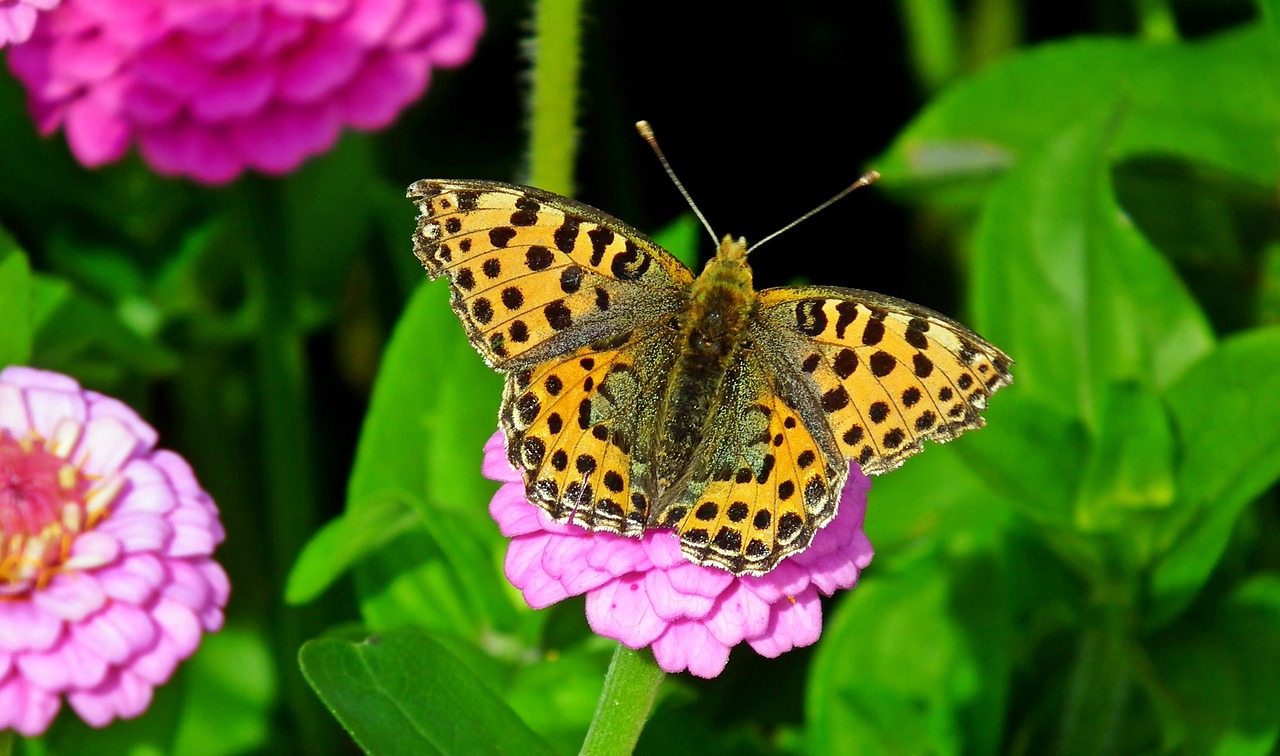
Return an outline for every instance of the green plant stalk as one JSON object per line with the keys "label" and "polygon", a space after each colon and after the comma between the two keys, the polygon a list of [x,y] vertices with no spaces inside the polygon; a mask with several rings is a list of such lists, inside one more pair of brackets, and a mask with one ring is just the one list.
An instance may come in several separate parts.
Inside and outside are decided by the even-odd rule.
{"label": "green plant stalk", "polygon": [[[314,449],[311,444],[310,395],[303,343],[305,335],[296,317],[297,294],[288,243],[282,219],[286,217],[278,183],[252,177],[245,184],[242,218],[251,225],[253,248],[246,251],[262,309],[256,335],[254,373],[262,433],[262,474],[265,480],[265,510],[269,512],[271,557],[264,565],[276,595],[283,595],[290,568],[306,542],[307,536],[318,528]],[[277,663],[286,704],[293,715],[304,752],[329,753],[335,749],[334,726],[297,667],[296,653],[305,641],[320,633],[325,625],[318,602],[308,607],[286,607],[279,602],[274,620]]]}
{"label": "green plant stalk", "polygon": [[[541,0],[535,5],[534,36],[530,44],[533,67],[528,105],[530,134],[528,183],[567,196],[573,195],[577,140],[576,124],[580,66],[580,40],[582,0]],[[581,751],[590,756],[631,754],[646,723],[665,675],[657,665],[649,651],[636,651],[619,644],[611,662],[600,699]]]}
{"label": "green plant stalk", "polygon": [[622,756],[632,753],[656,701],[657,693],[666,674],[658,667],[649,649],[633,650],[619,643],[606,674],[604,687],[597,708],[580,753],[584,756]]}
{"label": "green plant stalk", "polygon": [[1059,731],[1057,752],[1065,754],[1082,753],[1104,754],[1114,752],[1123,723],[1120,718],[1134,690],[1134,682],[1127,655],[1128,646],[1120,611],[1117,607],[1105,607],[1090,617],[1079,638],[1077,652],[1071,672]]}
{"label": "green plant stalk", "polygon": [[967,33],[966,67],[970,71],[976,71],[1012,52],[1019,46],[1021,39],[1022,12],[1016,0],[977,0],[968,14]]}
{"label": "green plant stalk", "polygon": [[527,180],[531,185],[566,196],[573,196],[577,132],[576,122],[579,86],[582,0],[541,0],[536,3],[534,15],[534,36],[529,45],[529,53],[532,59],[531,86],[528,103],[529,135],[529,168]]}
{"label": "green plant stalk", "polygon": [[915,78],[922,92],[927,95],[934,92],[957,75],[960,67],[958,24],[950,0],[899,0],[900,11],[906,32],[908,57]]}
{"label": "green plant stalk", "polygon": [[0,756],[9,756],[12,754],[16,736],[13,730],[0,731]]}
{"label": "green plant stalk", "polygon": [[1179,35],[1176,20],[1167,0],[1137,0],[1137,7],[1139,31],[1139,36],[1147,41],[1169,42],[1178,41]]}

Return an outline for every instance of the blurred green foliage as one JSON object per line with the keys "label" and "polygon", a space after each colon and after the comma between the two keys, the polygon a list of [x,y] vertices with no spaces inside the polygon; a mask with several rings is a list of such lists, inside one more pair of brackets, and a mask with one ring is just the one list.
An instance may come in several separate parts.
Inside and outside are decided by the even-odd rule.
{"label": "blurred green foliage", "polygon": [[[898,57],[913,116],[874,161],[906,229],[877,246],[904,250],[916,285],[1015,357],[1015,385],[993,398],[986,429],[925,453],[873,485],[866,526],[878,554],[857,589],[826,602],[826,632],[817,647],[766,662],[739,648],[717,681],[670,677],[638,747],[642,753],[1274,753],[1280,738],[1280,254],[1280,20],[1275,2],[1098,2],[1085,17],[1056,28],[1032,2],[901,0]],[[500,383],[467,346],[441,284],[425,285],[408,250],[413,221],[403,186],[427,174],[512,179],[520,158],[518,107],[476,121],[474,100],[485,70],[514,80],[522,4],[492,4],[490,36],[471,71],[441,75],[424,107],[387,135],[347,136],[335,151],[282,180],[250,178],[218,191],[155,178],[137,161],[91,173],[73,164],[60,141],[36,141],[12,80],[0,81],[0,126],[9,145],[0,166],[0,360],[60,370],[131,403],[162,430],[162,444],[183,452],[221,505],[230,538],[219,553],[235,584],[227,631],[209,639],[141,719],[94,733],[67,715],[29,753],[346,752],[324,703],[361,746],[381,752],[576,752],[593,717],[613,645],[589,633],[579,600],[534,613],[501,577],[504,543],[486,513],[494,485],[478,476],[483,443],[493,433]],[[611,115],[629,129],[621,51],[587,39],[584,121]],[[817,48],[854,45],[872,31],[834,28],[818,8],[801,7],[803,37]],[[666,213],[659,241],[692,262],[700,228]],[[618,10],[602,5],[592,35],[613,40]],[[637,192],[629,171],[598,192]],[[654,173],[611,151],[601,162]],[[806,244],[786,259],[834,254]],[[699,124],[701,145],[717,145],[712,130]]]}

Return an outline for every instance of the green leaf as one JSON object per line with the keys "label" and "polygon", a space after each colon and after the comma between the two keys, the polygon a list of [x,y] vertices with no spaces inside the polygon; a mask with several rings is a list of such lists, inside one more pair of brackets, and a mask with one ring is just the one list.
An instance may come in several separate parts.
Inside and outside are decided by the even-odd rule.
{"label": "green leaf", "polygon": [[307,642],[300,652],[301,667],[306,678],[333,713],[366,752],[376,754],[448,754],[463,753],[554,754],[550,746],[529,729],[484,682],[441,645],[422,632],[404,631],[373,636],[360,644],[331,638]]}
{"label": "green leaf", "polygon": [[[495,486],[480,474],[484,443],[496,428],[498,380],[471,349],[447,303],[448,287],[439,284],[421,286],[408,306],[385,353],[357,451],[355,467],[348,487],[348,510],[340,525],[327,527],[308,547],[290,579],[290,599],[302,601],[315,596],[348,568],[366,559],[389,560],[397,566],[374,570],[380,577],[363,585],[384,585],[403,569],[426,569],[422,579],[406,577],[395,597],[378,589],[381,600],[407,600],[420,609],[407,616],[395,609],[388,613],[402,619],[417,618],[419,625],[438,628],[441,615],[432,605],[452,605],[461,600],[471,621],[455,628],[510,627],[516,622],[512,598],[503,588],[492,555],[502,543],[496,529],[488,519],[486,504]],[[389,553],[386,547],[412,526],[424,526],[432,535],[432,547],[411,554]],[[399,593],[411,586],[430,591],[424,603]],[[429,563],[443,558],[443,565]]]}
{"label": "green leaf", "polygon": [[1064,125],[1103,114],[1119,103],[1125,110],[1112,149],[1116,158],[1161,152],[1213,165],[1264,186],[1275,185],[1274,166],[1280,163],[1280,86],[1280,49],[1273,30],[1261,24],[1199,42],[1172,44],[1113,39],[1083,39],[1041,46],[1016,56],[954,86],[932,102],[877,162],[886,186],[923,182],[981,181],[1010,168],[1060,133]]}
{"label": "green leaf", "polygon": [[344,515],[330,522],[313,535],[291,570],[286,589],[286,601],[292,604],[301,604],[312,600],[367,554],[381,548],[407,530],[422,524],[418,514],[403,499],[382,492],[351,503]]}
{"label": "green leaf", "polygon": [[1014,391],[1024,392],[1067,416],[1079,416],[1090,427],[1096,425],[1108,384],[1132,379],[1158,388],[1166,386],[1212,346],[1212,336],[1200,310],[1166,260],[1146,242],[1115,203],[1104,153],[1115,123],[1100,119],[1070,127],[1018,164],[993,191],[981,217],[975,237],[972,308],[980,331],[1016,359]]}
{"label": "green leaf", "polygon": [[1159,603],[1150,621],[1160,623],[1179,611],[1203,585],[1227,545],[1234,525],[1244,507],[1280,478],[1280,372],[1280,326],[1232,337],[1194,366],[1166,392],[1181,446],[1181,462],[1178,471],[1179,506],[1190,520],[1166,557],[1157,565],[1151,579],[1151,588]]}
{"label": "green leaf", "polygon": [[73,374],[85,385],[104,386],[119,383],[130,371],[152,375],[169,373],[177,369],[178,359],[174,353],[156,342],[144,338],[123,323],[116,314],[71,287],[66,281],[44,275],[34,274],[32,292],[35,332],[32,363],[50,369]]}
{"label": "green leaf", "polygon": [[32,286],[30,269],[25,255],[10,236],[0,227],[0,304],[4,312],[4,327],[0,329],[0,366],[15,364],[30,364],[33,335],[31,291]]}
{"label": "green leaf", "polygon": [[813,661],[806,697],[808,753],[992,753],[1000,743],[1010,663],[1007,639],[1008,621],[1000,573],[989,561],[977,558],[967,561],[917,563],[908,573],[878,576],[860,585],[830,620]]}

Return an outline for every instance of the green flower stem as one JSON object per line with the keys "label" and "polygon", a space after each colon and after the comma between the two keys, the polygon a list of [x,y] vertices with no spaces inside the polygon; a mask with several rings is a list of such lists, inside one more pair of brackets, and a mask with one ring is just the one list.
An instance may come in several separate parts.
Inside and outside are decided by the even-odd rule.
{"label": "green flower stem", "polygon": [[658,690],[665,676],[648,649],[635,651],[619,643],[608,670],[599,703],[580,753],[584,756],[622,756],[632,753],[655,703]]}
{"label": "green flower stem", "polygon": [[930,94],[959,74],[960,60],[957,17],[950,0],[899,0],[900,12],[902,16],[907,38],[909,60],[916,80],[923,93]]}
{"label": "green flower stem", "polygon": [[[265,483],[263,507],[271,556],[266,566],[274,593],[281,596],[290,569],[309,535],[317,529],[316,463],[311,440],[311,398],[304,348],[305,331],[297,316],[298,290],[288,238],[282,219],[286,218],[279,183],[253,177],[244,180],[240,218],[250,226],[242,236],[251,246],[245,252],[261,310],[255,341],[255,378],[261,436],[262,473]],[[278,665],[286,704],[293,714],[305,753],[328,753],[334,751],[333,723],[303,678],[296,662],[297,651],[305,641],[321,633],[326,624],[319,601],[307,607],[287,608],[277,602],[279,614],[272,619]]]}
{"label": "green flower stem", "polygon": [[967,34],[966,66],[969,71],[976,71],[1017,49],[1021,40],[1022,16],[1021,8],[1017,0],[976,0],[968,13]]}
{"label": "green flower stem", "polygon": [[533,64],[528,105],[530,135],[528,184],[570,197],[574,192],[574,172],[577,137],[576,125],[580,66],[580,41],[582,0],[541,0],[535,6],[533,39],[530,48]]}
{"label": "green flower stem", "polygon": [[1124,725],[1122,714],[1134,690],[1134,680],[1128,657],[1128,643],[1119,609],[1107,608],[1093,616],[1081,635],[1068,686],[1058,740],[1058,753],[1109,753],[1115,750],[1118,735]]}
{"label": "green flower stem", "polygon": [[1151,41],[1170,42],[1177,41],[1179,37],[1176,20],[1167,0],[1137,0],[1139,31],[1140,35],[1143,39]]}
{"label": "green flower stem", "polygon": [[0,756],[9,756],[13,753],[15,740],[15,734],[13,730],[8,729],[0,732]]}
{"label": "green flower stem", "polygon": [[[536,5],[531,53],[533,58],[532,85],[529,100],[530,137],[528,183],[570,197],[574,192],[573,180],[577,142],[576,124],[580,65],[580,39],[582,0],[541,0]],[[655,702],[658,689],[665,676],[648,651],[635,651],[619,644],[610,665],[598,706],[581,751],[590,756],[624,755],[633,751]]]}

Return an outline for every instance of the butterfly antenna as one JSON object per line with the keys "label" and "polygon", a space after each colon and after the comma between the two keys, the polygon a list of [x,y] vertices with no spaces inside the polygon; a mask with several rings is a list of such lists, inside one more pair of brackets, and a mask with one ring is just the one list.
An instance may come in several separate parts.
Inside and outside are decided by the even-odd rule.
{"label": "butterfly antenna", "polygon": [[636,128],[640,135],[651,147],[666,172],[704,227],[712,238],[713,242],[718,244],[719,240],[706,218],[697,206],[691,196],[673,170],[657,142],[655,133],[647,121],[641,120],[636,123]]}
{"label": "butterfly antenna", "polygon": [[785,226],[761,239],[748,248],[748,254],[769,241],[786,232],[840,200],[855,190],[873,183],[881,177],[877,170],[869,170],[851,185],[826,201]]}

